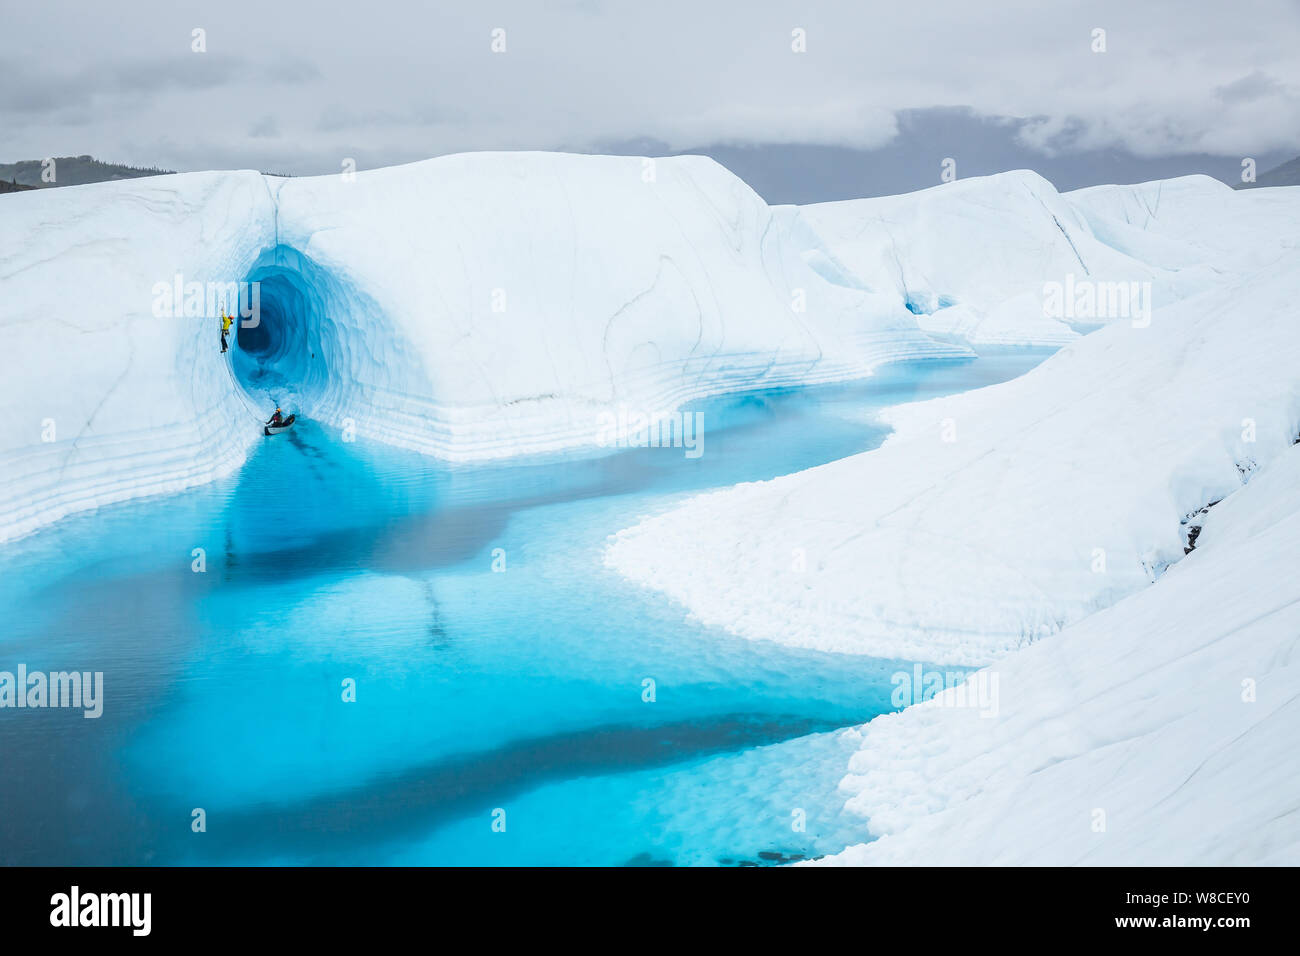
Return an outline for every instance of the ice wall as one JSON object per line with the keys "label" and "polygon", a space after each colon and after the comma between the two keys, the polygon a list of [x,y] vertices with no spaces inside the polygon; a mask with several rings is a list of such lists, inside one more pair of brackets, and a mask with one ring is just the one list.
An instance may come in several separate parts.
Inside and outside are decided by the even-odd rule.
{"label": "ice wall", "polygon": [[[456,460],[502,456],[595,443],[600,413],[619,404],[651,415],[706,393],[863,376],[885,361],[965,354],[924,336],[897,296],[870,292],[784,211],[772,211],[742,182],[708,159],[691,157],[657,160],[530,153],[460,155],[354,175],[285,180],[244,172],[189,174],[10,195],[0,205],[0,323],[8,351],[0,392],[7,414],[0,423],[0,540],[21,534],[68,513],[141,494],[180,490],[239,467],[275,402],[332,427]],[[212,288],[257,281],[261,296],[259,326],[234,330],[231,353],[221,356]],[[199,283],[203,307],[186,312],[189,284]],[[160,310],[160,293],[175,283],[185,294]]]}
{"label": "ice wall", "polygon": [[1206,223],[1230,221],[1244,226],[1251,218],[1229,187],[1207,177],[1197,176],[1130,187],[1108,186],[1061,195],[1037,173],[1023,170],[942,185],[913,194],[803,206],[798,214],[847,268],[873,289],[892,292],[919,316],[920,326],[935,335],[970,344],[1061,345],[1127,314],[1045,315],[1045,285],[1096,286],[1109,283],[1150,284],[1150,299],[1159,307],[1200,291],[1222,278],[1212,271],[1256,245],[1237,233],[1205,229]]}
{"label": "ice wall", "polygon": [[173,284],[177,275],[193,281],[241,276],[258,249],[273,242],[273,205],[263,178],[255,173],[204,173],[37,191],[8,195],[0,209],[0,319],[5,365],[0,386],[0,540],[22,534],[72,512],[139,495],[179,490],[210,480],[239,466],[257,432],[219,351],[217,319],[156,316],[155,286]]}

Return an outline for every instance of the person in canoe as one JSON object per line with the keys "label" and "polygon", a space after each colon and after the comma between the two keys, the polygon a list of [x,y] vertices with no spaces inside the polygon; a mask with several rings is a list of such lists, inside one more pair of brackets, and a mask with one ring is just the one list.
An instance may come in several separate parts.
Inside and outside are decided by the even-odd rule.
{"label": "person in canoe", "polygon": [[269,420],[265,423],[264,434],[268,436],[275,434],[288,429],[295,422],[296,416],[292,414],[284,416],[281,409],[277,406],[275,412]]}

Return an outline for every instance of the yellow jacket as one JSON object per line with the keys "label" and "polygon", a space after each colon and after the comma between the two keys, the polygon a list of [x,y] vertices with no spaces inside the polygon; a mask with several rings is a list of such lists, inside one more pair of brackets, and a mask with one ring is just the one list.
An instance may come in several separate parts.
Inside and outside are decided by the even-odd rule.
{"label": "yellow jacket", "polygon": [[224,332],[229,331],[232,323],[232,318],[224,313],[222,315],[222,331]]}

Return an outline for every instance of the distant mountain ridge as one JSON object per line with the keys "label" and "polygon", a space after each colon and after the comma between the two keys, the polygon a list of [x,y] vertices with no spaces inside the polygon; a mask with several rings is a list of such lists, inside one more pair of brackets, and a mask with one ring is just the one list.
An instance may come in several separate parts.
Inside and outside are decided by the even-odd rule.
{"label": "distant mountain ridge", "polygon": [[45,167],[45,160],[25,160],[7,164],[0,164],[0,179],[22,186],[41,188],[52,186],[75,185],[171,174],[175,171],[154,167],[137,167],[100,161],[89,155],[53,157],[54,181],[48,182],[41,177]]}
{"label": "distant mountain ridge", "polygon": [[[1055,158],[1005,154],[1002,128],[963,110],[928,110],[905,115],[904,136],[890,148],[867,152],[843,148],[793,144],[759,147],[718,145],[687,151],[711,156],[751,186],[768,202],[805,204],[837,199],[900,194],[937,184],[939,145],[946,139],[966,143],[958,170],[961,178],[995,173],[1011,168],[1032,168],[1063,191],[1101,182],[1125,182],[1170,178],[1203,171],[1238,189],[1300,184],[1300,156],[1260,173],[1254,183],[1240,183],[1237,159],[1199,156],[1146,160],[1104,151]],[[0,165],[0,193],[53,186],[74,185],[173,174],[174,170],[104,162],[87,155],[55,158],[55,182],[42,182],[43,160],[27,160]],[[679,153],[660,141],[644,139],[605,144],[600,151],[619,155],[673,155]],[[290,178],[293,174],[263,171],[264,175]]]}
{"label": "distant mountain ridge", "polygon": [[1262,187],[1300,185],[1300,156],[1257,176],[1256,182],[1235,184],[1233,188],[1240,189]]}
{"label": "distant mountain ridge", "polygon": [[[101,161],[89,155],[71,157],[54,157],[54,182],[43,181],[44,160],[26,160],[0,165],[0,192],[13,192],[28,188],[75,185],[175,174],[176,171],[157,167],[139,167]],[[277,173],[263,174],[287,177],[291,174]]]}
{"label": "distant mountain ridge", "polygon": [[[902,194],[941,184],[944,159],[953,159],[957,178],[964,179],[1029,168],[1051,182],[1061,192],[1102,184],[1133,184],[1203,173],[1232,186],[1241,182],[1242,157],[1253,156],[1259,170],[1270,170],[1293,158],[1295,144],[1281,150],[1246,149],[1236,154],[1183,153],[1142,157],[1120,147],[1094,148],[1083,145],[1068,131],[1035,147],[1033,119],[982,115],[965,106],[897,110],[897,136],[873,149],[800,143],[735,144],[699,142],[684,150],[651,138],[601,143],[596,151],[636,155],[664,156],[682,152],[706,154],[740,177],[770,204],[808,204],[838,200]],[[1261,179],[1260,185],[1281,185]]]}

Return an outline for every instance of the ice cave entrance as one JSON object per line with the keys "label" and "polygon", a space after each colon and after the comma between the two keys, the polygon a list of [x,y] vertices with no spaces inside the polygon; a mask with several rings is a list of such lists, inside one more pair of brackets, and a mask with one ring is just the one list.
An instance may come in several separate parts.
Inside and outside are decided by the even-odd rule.
{"label": "ice cave entrance", "polygon": [[240,385],[259,402],[273,408],[276,403],[305,412],[323,393],[330,379],[330,365],[338,350],[338,330],[327,304],[335,298],[340,282],[312,259],[288,245],[277,245],[262,252],[245,278],[252,315],[237,321],[231,346],[231,366]]}

